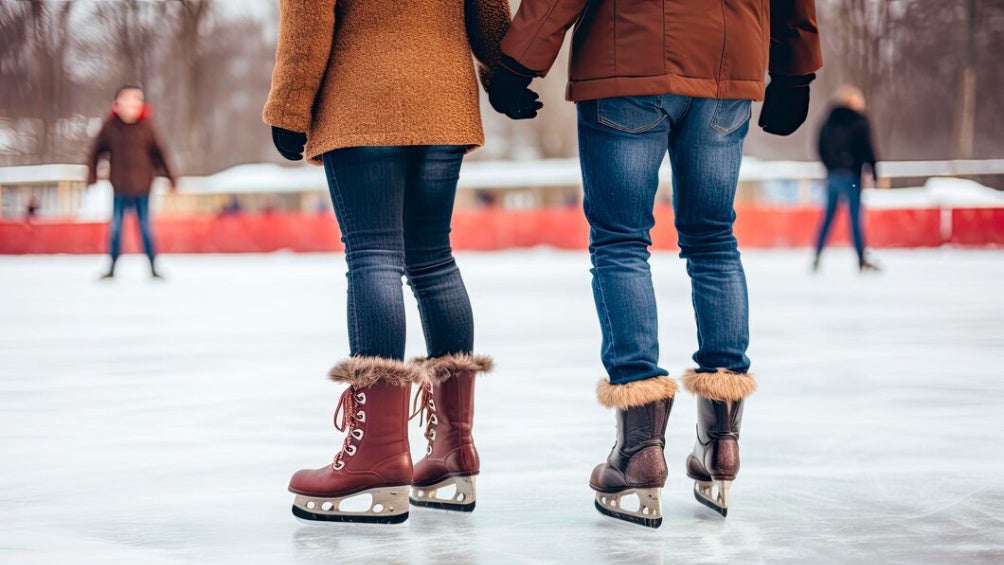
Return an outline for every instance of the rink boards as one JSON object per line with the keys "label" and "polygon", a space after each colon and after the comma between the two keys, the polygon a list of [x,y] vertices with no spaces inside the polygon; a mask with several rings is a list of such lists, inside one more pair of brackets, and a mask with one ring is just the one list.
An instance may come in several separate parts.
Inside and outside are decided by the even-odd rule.
{"label": "rink boards", "polygon": [[[285,250],[297,252],[327,252],[343,250],[336,221],[330,213],[300,214],[244,215],[229,217],[163,218],[154,222],[159,252],[174,253],[255,253]],[[877,248],[926,248],[947,245],[989,247],[1004,244],[1004,208],[922,208],[870,210],[867,215],[866,232],[869,246]],[[484,251],[545,246],[561,249],[585,249],[588,241],[588,226],[579,207],[527,210],[480,209],[456,211],[452,238],[455,249]],[[85,223],[65,221],[40,221],[32,223],[0,221],[0,254],[81,254],[102,253],[106,248],[108,223]],[[800,248],[813,244],[821,213],[818,208],[785,208],[741,207],[735,229],[742,248]],[[657,207],[657,222],[652,234],[654,249],[671,250],[677,248],[670,207]],[[831,241],[835,245],[846,245],[849,239],[845,212],[838,214]],[[134,252],[140,249],[133,219],[127,218],[124,249]]]}

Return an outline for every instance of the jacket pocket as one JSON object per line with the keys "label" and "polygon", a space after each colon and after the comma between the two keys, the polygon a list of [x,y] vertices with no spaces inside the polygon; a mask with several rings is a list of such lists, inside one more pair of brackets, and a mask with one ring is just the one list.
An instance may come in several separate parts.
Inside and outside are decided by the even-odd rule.
{"label": "jacket pocket", "polygon": [[665,117],[662,107],[663,96],[632,96],[628,97],[606,98],[596,100],[597,122],[611,128],[628,133],[640,133],[650,130],[660,123]]}
{"label": "jacket pocket", "polygon": [[721,133],[726,134],[731,133],[748,122],[751,117],[751,108],[752,104],[750,100],[719,99],[710,124],[712,128]]}

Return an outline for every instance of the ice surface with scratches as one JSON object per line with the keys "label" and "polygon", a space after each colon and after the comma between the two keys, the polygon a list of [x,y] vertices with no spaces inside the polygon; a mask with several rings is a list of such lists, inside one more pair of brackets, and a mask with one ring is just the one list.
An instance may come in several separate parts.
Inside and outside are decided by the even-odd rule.
{"label": "ice surface with scratches", "polygon": [[[324,378],[327,367],[346,354],[344,258],[339,255],[163,256],[164,283],[149,281],[141,258],[127,256],[115,282],[96,282],[105,259],[96,256],[0,257],[0,563],[1004,563],[1004,255],[999,251],[887,251],[878,256],[886,271],[876,276],[858,276],[848,250],[828,251],[822,274],[810,275],[804,251],[745,253],[752,302],[752,359],[760,388],[747,404],[742,439],[743,468],[731,492],[730,514],[725,520],[695,502],[682,464],[693,443],[694,401],[682,392],[669,421],[667,455],[671,473],[663,495],[664,526],[651,530],[605,518],[595,511],[587,476],[613,444],[614,418],[595,401],[599,338],[585,253],[533,250],[458,256],[475,308],[477,350],[497,358],[497,372],[478,381],[475,436],[483,459],[476,512],[468,515],[414,508],[402,526],[303,525],[291,516],[287,482],[294,469],[328,463],[342,441],[330,422],[340,388]],[[673,254],[655,253],[652,262],[660,309],[662,364],[678,376],[687,366],[696,341],[685,267]],[[423,353],[417,311],[409,297],[409,354]],[[412,425],[412,453],[424,450],[419,427]]]}

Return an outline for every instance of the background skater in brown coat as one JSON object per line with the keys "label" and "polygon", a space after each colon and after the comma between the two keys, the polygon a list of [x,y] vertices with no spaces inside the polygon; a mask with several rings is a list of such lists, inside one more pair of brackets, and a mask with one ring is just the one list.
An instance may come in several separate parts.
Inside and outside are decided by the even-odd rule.
{"label": "background skater in brown coat", "polygon": [[[272,86],[264,113],[278,151],[290,160],[306,159],[323,163],[342,238],[348,270],[349,357],[330,370],[331,380],[347,384],[336,409],[337,425],[347,436],[333,462],[321,468],[297,471],[290,480],[294,515],[307,520],[397,523],[407,519],[410,504],[467,512],[474,510],[479,459],[472,437],[475,375],[492,369],[490,358],[473,355],[473,318],[469,298],[452,253],[449,234],[459,171],[465,153],[484,143],[473,54],[481,63],[480,78],[487,84],[499,56],[499,43],[511,21],[508,0],[281,0],[280,34]],[[417,298],[428,358],[405,363],[405,310],[401,277],[405,276]],[[407,429],[409,392],[413,384],[420,387],[416,410],[427,422],[425,456],[412,468]],[[540,103],[525,87],[516,96],[527,103],[511,117],[532,117]],[[370,509],[359,513],[341,509],[341,501],[359,495],[371,495]],[[446,498],[440,491],[455,487],[455,493]]]}
{"label": "background skater in brown coat", "polygon": [[[735,190],[753,100],[765,99],[759,125],[770,134],[789,135],[805,121],[809,100],[809,85],[821,63],[813,0],[651,0],[644,2],[605,0],[524,0],[503,43],[504,56],[491,93],[495,107],[507,111],[523,104],[520,90],[552,67],[568,29],[574,25],[567,97],[577,103],[585,211],[589,224],[594,296],[602,333],[601,357],[608,376],[598,386],[599,402],[617,410],[617,440],[606,461],[595,468],[590,479],[600,513],[654,528],[662,524],[660,494],[666,480],[665,429],[678,385],[659,364],[656,303],[648,261],[659,167],[668,151],[673,171],[675,224],[691,283],[698,333],[697,368],[684,375],[684,386],[698,398],[697,442],[685,465],[699,501],[726,515],[729,488],[739,469],[738,440],[744,401],[756,388],[746,353],[748,342],[748,303],[745,277],[733,231]],[[636,496],[640,503],[633,509],[622,502]],[[771,80],[764,96],[764,79],[769,69]]]}
{"label": "background skater in brown coat", "polygon": [[109,178],[114,191],[109,248],[111,263],[109,269],[102,278],[113,278],[121,248],[121,232],[125,212],[132,209],[136,215],[144,248],[154,278],[162,278],[155,266],[155,245],[151,225],[149,198],[152,182],[157,171],[162,171],[171,182],[171,190],[175,189],[176,179],[168,163],[164,149],[149,118],[149,109],[145,103],[143,90],[138,86],[128,85],[118,89],[115,96],[112,113],[104,123],[92,146],[87,163],[89,168],[88,186],[97,182],[97,163],[103,157],[108,156],[110,168]]}

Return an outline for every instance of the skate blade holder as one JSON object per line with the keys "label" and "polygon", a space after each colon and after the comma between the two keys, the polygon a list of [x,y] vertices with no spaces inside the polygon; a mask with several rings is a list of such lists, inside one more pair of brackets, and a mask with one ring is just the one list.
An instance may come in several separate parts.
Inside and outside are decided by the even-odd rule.
{"label": "skate blade holder", "polygon": [[609,517],[657,529],[662,523],[662,515],[659,488],[650,488],[646,489],[630,489],[615,493],[596,492],[595,507],[600,513]]}
{"label": "skate blade holder", "polygon": [[291,512],[298,518],[311,523],[324,522],[343,522],[389,524],[397,524],[407,520],[409,507],[407,495],[407,485],[366,490],[340,497],[319,497],[300,494],[296,494]]}
{"label": "skate blade holder", "polygon": [[467,512],[473,511],[476,504],[476,475],[451,477],[441,482],[425,487],[412,485],[410,497],[411,504],[421,507]]}
{"label": "skate blade holder", "polygon": [[729,492],[732,482],[731,480],[717,480],[715,481],[695,481],[694,492],[695,498],[702,504],[720,514],[721,516],[726,517],[728,512],[728,498]]}

